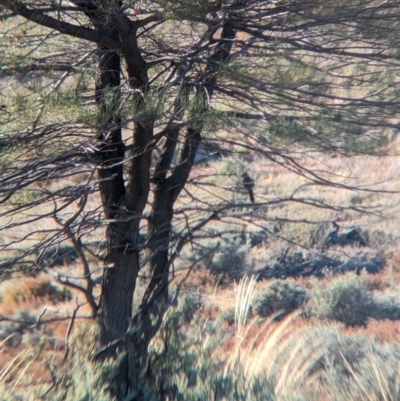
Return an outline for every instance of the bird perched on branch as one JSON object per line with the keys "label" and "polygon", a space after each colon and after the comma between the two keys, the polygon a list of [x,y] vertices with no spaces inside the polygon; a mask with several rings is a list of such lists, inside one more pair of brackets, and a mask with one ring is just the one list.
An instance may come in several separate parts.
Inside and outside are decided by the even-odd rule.
{"label": "bird perched on branch", "polygon": [[244,188],[248,191],[250,199],[252,203],[255,203],[254,193],[253,191],[254,185],[254,181],[246,172],[242,174],[242,181]]}

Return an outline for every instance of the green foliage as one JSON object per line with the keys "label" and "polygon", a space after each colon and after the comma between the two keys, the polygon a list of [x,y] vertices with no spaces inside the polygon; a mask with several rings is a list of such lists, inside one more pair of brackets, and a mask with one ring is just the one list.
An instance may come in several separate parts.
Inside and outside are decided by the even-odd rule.
{"label": "green foliage", "polygon": [[335,320],[343,323],[348,326],[366,325],[373,302],[373,298],[368,286],[359,276],[353,275],[347,275],[337,279],[330,283],[324,286],[318,283],[313,290],[312,297],[309,302],[306,309],[310,314],[320,319]]}
{"label": "green foliage", "polygon": [[[398,361],[400,357],[399,342],[382,344],[374,339],[357,334],[346,335],[335,325],[326,326],[318,324],[304,330],[293,330],[293,326],[289,327],[275,338],[271,333],[257,337],[259,345],[253,353],[249,351],[254,343],[242,344],[241,358],[233,361],[229,353],[223,352],[221,347],[226,339],[230,338],[229,331],[225,331],[219,321],[211,321],[195,313],[200,304],[198,295],[189,295],[169,310],[159,332],[153,340],[149,350],[149,360],[145,384],[142,390],[146,401],[157,401],[164,399],[175,401],[231,400],[236,401],[305,401],[320,399],[321,394],[326,392],[328,400],[364,400],[366,391],[371,395],[371,399],[398,399],[400,392],[398,381]],[[117,399],[110,394],[110,384],[125,362],[124,353],[115,362],[91,363],[94,347],[94,331],[86,326],[78,326],[69,341],[72,358],[67,364],[56,369],[52,364],[53,356],[43,363],[50,367],[55,375],[53,383],[32,381],[22,376],[16,379],[0,382],[1,399],[31,401],[39,399],[53,401],[113,401]],[[317,378],[321,386],[309,385]],[[34,323],[36,317],[23,315]],[[384,300],[388,305],[391,299]]]}
{"label": "green foliage", "polygon": [[121,116],[128,118],[134,116],[135,121],[138,121],[143,124],[147,124],[154,119],[158,119],[165,116],[165,111],[168,106],[168,97],[166,93],[155,90],[148,90],[144,95],[138,96],[137,95],[129,96],[126,100],[122,100],[119,109]]}
{"label": "green foliage", "polygon": [[[189,123],[192,128],[197,130],[201,130],[204,125],[207,121],[209,116],[212,116],[213,112],[208,109],[207,104],[207,100],[205,94],[201,93],[196,93],[194,96],[190,97],[187,104],[188,113],[188,119]],[[215,121],[212,117],[210,118]]]}
{"label": "green foliage", "polygon": [[[36,388],[36,392],[39,399],[57,401],[110,401],[115,399],[109,393],[109,385],[117,371],[122,359],[122,355],[115,361],[110,360],[100,363],[95,363],[91,360],[94,350],[95,331],[93,326],[79,325],[69,340],[69,344],[72,355],[71,359],[68,363],[57,370],[55,378],[57,384],[52,386],[46,385],[42,389]],[[47,366],[51,367],[50,362]]]}
{"label": "green foliage", "polygon": [[236,320],[235,317],[236,313],[235,312],[235,308],[229,308],[228,310],[223,313],[222,318],[227,322],[229,326],[233,326],[234,325]]}
{"label": "green foliage", "polygon": [[49,115],[53,115],[57,111],[70,118],[74,116],[78,117],[82,110],[85,106],[83,99],[83,84],[81,80],[78,80],[76,84],[70,86],[61,91],[53,91],[46,96],[45,100],[45,110]]}
{"label": "green foliage", "polygon": [[217,171],[217,174],[209,176],[209,182],[217,182],[222,179],[225,183],[230,183],[237,179],[240,171],[238,164],[236,159],[231,158],[226,158],[219,163],[216,167]]}
{"label": "green foliage", "polygon": [[301,145],[324,151],[331,151],[334,147],[334,141],[343,133],[343,128],[337,124],[331,124],[332,117],[322,112],[321,116],[316,116],[314,121],[302,120],[301,118],[291,119],[292,118],[283,117],[277,118],[271,125],[267,137],[271,137],[275,141],[287,146],[292,146],[295,144],[303,144]]}
{"label": "green foliage", "polygon": [[262,317],[266,317],[278,312],[282,312],[281,317],[301,307],[306,300],[307,292],[304,287],[292,280],[274,280],[262,293],[257,296],[254,302],[254,311]]}
{"label": "green foliage", "polygon": [[89,107],[83,107],[77,115],[77,121],[90,126],[98,128],[108,124],[112,118],[118,116],[124,121],[131,121],[132,119],[145,125],[150,124],[153,120],[165,117],[165,110],[168,105],[168,100],[165,93],[161,93],[156,90],[148,90],[145,94],[131,93],[123,95],[117,91],[114,91],[107,88],[103,92],[102,103],[102,107],[97,110]]}
{"label": "green foliage", "polygon": [[[267,401],[275,399],[270,381],[263,375],[247,378],[240,364],[228,372],[224,372],[225,361],[219,348],[224,338],[220,321],[213,322],[194,315],[194,311],[198,306],[198,297],[189,295],[179,303],[177,307],[170,309],[160,330],[152,342],[149,352],[149,360],[146,378],[141,389],[146,401],[157,401],[161,399],[167,399],[171,401],[200,401],[212,399],[217,400],[247,401],[260,400]],[[43,400],[70,401],[74,400],[91,401],[110,401],[114,399],[110,394],[109,384],[126,361],[123,353],[116,362],[95,363],[89,362],[92,354],[93,336],[89,329],[80,326],[70,341],[73,358],[69,365],[58,372],[58,385],[54,388],[45,388],[41,394]]]}
{"label": "green foliage", "polygon": [[32,202],[38,201],[45,198],[45,193],[39,189],[23,189],[21,190],[15,191],[13,194],[10,198],[10,203],[14,205],[24,205],[28,204]]}
{"label": "green foliage", "polygon": [[246,242],[246,234],[242,226],[237,226],[237,228],[228,233],[226,231],[222,236],[220,230],[208,229],[204,237],[206,240],[198,243],[191,255],[191,257],[196,265],[207,268],[215,278],[218,284],[224,286],[231,284],[235,281],[238,282],[245,274],[248,268],[246,257],[250,248],[251,241]]}
{"label": "green foliage", "polygon": [[225,361],[218,350],[225,335],[219,321],[213,322],[203,319],[199,316],[193,317],[189,323],[187,319],[188,312],[193,308],[193,300],[190,296],[181,302],[179,306],[170,310],[153,346],[150,351],[150,369],[157,394],[162,394],[172,401],[234,400],[240,401],[261,400],[273,400],[271,383],[263,376],[247,379],[239,366],[233,371],[224,374]]}
{"label": "green foliage", "polygon": [[394,245],[395,246],[397,245],[396,240],[392,233],[388,233],[382,230],[378,229],[377,229],[370,232],[367,231],[362,233],[363,235],[366,239],[367,244],[373,249],[382,249],[387,248]]}
{"label": "green foliage", "polygon": [[325,320],[335,320],[343,323],[347,326],[351,326],[366,325],[369,318],[380,320],[400,320],[400,304],[396,298],[392,296],[387,296],[380,294],[374,294],[371,289],[369,284],[364,281],[362,277],[352,274],[337,278],[328,284],[315,283],[314,287],[311,293],[311,298],[304,308],[305,315],[312,316]]}
{"label": "green foliage", "polygon": [[365,137],[361,139],[356,138],[352,137],[348,138],[344,143],[343,149],[349,154],[376,154],[377,149],[381,149],[384,146],[388,144],[387,138],[381,135],[377,135],[375,136]]}
{"label": "green foliage", "polygon": [[[170,121],[182,121],[182,126],[216,132],[228,118],[235,121],[233,111],[265,114],[265,127],[260,128],[265,137],[254,137],[250,123],[245,130],[232,130],[230,140],[237,153],[250,149],[316,182],[328,175],[311,171],[307,164],[298,164],[297,156],[311,148],[319,150],[343,150],[349,153],[372,153],[385,142],[379,134],[360,139],[352,135],[352,127],[380,126],[398,112],[397,59],[386,52],[387,43],[397,50],[399,44],[392,26],[393,38],[387,38],[390,30],[382,29],[393,18],[380,18],[380,25],[373,22],[386,8],[385,3],[372,7],[355,0],[349,1],[316,0],[311,7],[305,2],[287,2],[283,15],[279,4],[268,4],[262,13],[250,2],[202,0],[156,0],[152,2],[94,0],[108,32],[111,24],[123,36],[124,19],[114,18],[129,11],[125,17],[142,20],[144,27],[129,32],[133,41],[139,38],[138,73],[147,75],[147,66],[158,64],[160,75],[141,91],[133,91],[124,85],[114,91],[106,88],[102,97],[102,106],[97,111],[93,92],[81,93],[88,89],[84,79],[78,78],[76,84],[62,78],[56,86],[49,70],[28,82],[30,73],[23,77],[24,64],[39,58],[51,64],[53,57],[45,57],[55,51],[65,55],[65,62],[74,67],[74,54],[93,50],[96,44],[70,40],[65,46],[65,36],[55,32],[25,32],[6,55],[5,62],[21,74],[22,92],[8,96],[4,110],[13,116],[2,129],[4,134],[19,125],[19,132],[29,133],[29,123],[44,124],[57,122],[60,138],[53,137],[43,128],[43,140],[29,143],[35,148],[31,166],[43,155],[84,139],[81,130],[82,123],[103,133],[110,130],[110,125],[128,119],[152,126],[158,130],[168,123],[177,88],[189,83],[188,103],[182,105],[182,115]],[[169,400],[273,400],[270,377],[258,376],[247,377],[239,365],[228,373],[223,373],[225,361],[221,356],[219,347],[225,334],[217,322],[206,321],[200,316],[192,317],[202,304],[196,297],[191,297],[169,312],[150,348],[148,370],[143,378],[143,392],[149,401],[163,397]],[[114,363],[94,364],[90,360],[94,339],[83,331],[70,340],[74,355],[70,364],[53,379],[53,387],[48,386],[33,399],[72,400],[108,400],[107,387],[119,373],[125,359],[123,354]],[[400,308],[388,298],[374,299],[366,284],[359,278],[345,278],[324,286],[316,286],[316,293],[308,305],[310,314],[323,319],[343,321],[346,325],[365,324],[368,317],[398,319]],[[245,274],[247,251],[261,239],[251,235],[248,242],[229,241],[210,257],[209,267],[222,285],[239,280]],[[281,310],[286,314],[302,305],[307,295],[305,289],[294,282],[280,280],[271,284],[256,304],[258,313],[264,317]],[[54,303],[70,299],[70,293],[63,293],[45,282],[7,292],[3,298],[18,303],[44,298]],[[76,24],[76,35],[83,28],[96,29],[97,39],[104,34],[78,7],[63,14],[62,6],[58,11],[58,18]],[[127,194],[147,191],[146,186],[135,188],[149,172],[138,170],[132,169],[118,178],[126,183]],[[303,372],[311,365],[337,366],[337,359],[330,363],[309,353],[299,364]],[[13,202],[33,202],[42,192],[29,189],[23,192],[14,192]],[[360,342],[358,338],[343,359],[352,363],[365,361],[364,355],[359,356]],[[229,62],[220,62],[217,57],[226,44],[235,42]],[[72,190],[57,191],[57,198],[70,200],[84,192]],[[227,41],[219,42],[220,32],[237,23]],[[135,146],[133,156],[140,157],[154,143],[151,139],[143,148]],[[218,199],[230,207],[218,209],[234,212],[227,195]],[[352,371],[342,363],[340,373],[350,378]],[[232,39],[236,29],[245,31],[245,37]],[[226,163],[226,177],[238,172]],[[128,56],[132,47],[124,44],[121,55]],[[329,379],[310,373],[310,377],[323,383]],[[376,80],[373,65],[384,72]],[[10,41],[15,33],[8,28],[4,30]],[[192,221],[189,217],[187,228],[192,240]],[[279,29],[265,30],[273,20]],[[213,88],[214,95],[207,99],[206,88]],[[239,186],[233,176],[232,194]],[[36,323],[31,316],[26,316],[27,325]],[[27,329],[18,322],[13,331]],[[71,123],[72,130],[62,128],[65,122]],[[335,114],[339,108],[344,115],[343,120]],[[397,12],[394,1],[387,9]],[[12,210],[8,213],[12,221],[17,212]],[[338,171],[337,178],[341,184],[343,175]],[[80,167],[71,159],[71,168]],[[183,207],[177,215],[187,215]],[[177,71],[182,67],[187,71],[183,74]],[[129,71],[123,82],[131,79]],[[375,41],[365,42],[370,36]],[[27,169],[27,180],[32,173]],[[107,162],[98,168],[107,168]]]}
{"label": "green foliage", "polygon": [[113,361],[109,360],[101,364],[96,364],[84,359],[76,359],[73,364],[73,372],[70,385],[67,384],[68,377],[67,375],[63,377],[67,389],[63,395],[61,391],[58,397],[53,398],[53,400],[60,400],[71,401],[75,400],[86,401],[108,401],[114,398],[108,393],[107,388],[113,377],[120,361]]}
{"label": "green foliage", "polygon": [[239,281],[244,275],[246,271],[246,260],[247,248],[243,247],[239,249],[233,244],[229,247],[225,247],[222,251],[215,255],[214,259],[209,267],[211,272],[218,280],[219,285],[225,286],[235,281]]}
{"label": "green foliage", "polygon": [[154,2],[160,5],[163,10],[163,15],[165,19],[182,21],[180,20],[202,21],[210,10],[213,2],[209,0],[198,0],[194,2],[190,0],[158,0]]}

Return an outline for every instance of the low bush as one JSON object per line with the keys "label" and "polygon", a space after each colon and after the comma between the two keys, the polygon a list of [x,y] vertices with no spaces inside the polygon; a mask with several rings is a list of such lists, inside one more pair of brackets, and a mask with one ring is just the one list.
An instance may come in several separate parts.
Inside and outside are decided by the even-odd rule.
{"label": "low bush", "polygon": [[238,282],[244,276],[246,272],[246,264],[245,257],[246,259],[247,250],[234,248],[225,249],[223,252],[217,254],[214,258],[210,267],[211,274],[217,278],[219,285],[225,286],[230,284],[234,282]]}
{"label": "low bush", "polygon": [[301,307],[306,300],[307,296],[307,292],[304,287],[292,280],[279,280],[274,281],[260,294],[255,298],[253,310],[262,317],[266,317],[279,311],[283,311],[281,317]]}
{"label": "low bush", "polygon": [[235,323],[235,308],[230,308],[224,312],[222,316],[223,320],[226,321],[229,326],[233,326]]}
{"label": "low bush", "polygon": [[367,283],[362,280],[359,276],[353,275],[346,275],[324,286],[318,283],[314,287],[311,298],[306,308],[306,314],[320,318],[318,319],[335,320],[341,322],[348,326],[366,325],[370,312],[374,307],[373,298]]}

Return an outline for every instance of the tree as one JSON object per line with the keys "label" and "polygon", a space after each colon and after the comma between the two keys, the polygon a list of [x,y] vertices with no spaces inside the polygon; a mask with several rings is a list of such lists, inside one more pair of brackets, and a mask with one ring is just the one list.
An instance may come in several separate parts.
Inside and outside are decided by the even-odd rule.
{"label": "tree", "polygon": [[[100,329],[98,359],[115,356],[118,349],[126,349],[128,378],[125,389],[139,399],[144,387],[148,345],[160,326],[169,302],[169,282],[174,263],[187,244],[206,235],[205,228],[213,222],[250,221],[256,215],[268,230],[268,218],[263,207],[278,203],[300,202],[311,206],[340,209],[345,207],[299,196],[295,187],[292,195],[275,201],[256,195],[257,204],[236,202],[229,196],[237,191],[236,185],[224,186],[233,171],[228,171],[213,179],[191,178],[196,153],[201,143],[212,140],[234,158],[242,152],[261,157],[295,172],[311,185],[348,188],[329,173],[311,170],[302,164],[302,156],[318,151],[347,155],[378,152],[385,143],[385,129],[398,129],[399,5],[396,1],[283,0],[279,1],[247,0],[158,1],[72,0],[68,2],[0,0],[5,28],[3,36],[14,44],[2,69],[2,77],[22,78],[17,91],[8,94],[3,107],[1,200],[3,218],[10,218],[4,229],[14,232],[24,226],[50,218],[57,224],[49,230],[39,229],[7,242],[2,249],[8,252],[19,246],[19,251],[2,264],[4,272],[23,264],[35,264],[49,247],[68,238],[83,264],[85,285],[78,284],[63,276],[58,280],[83,292]],[[106,247],[99,300],[94,295],[95,280],[87,256],[94,252],[85,244],[92,233],[105,229]],[[132,316],[134,294],[142,266],[147,266],[148,283],[139,305]],[[194,189],[216,193],[212,200],[204,200]],[[130,122],[133,128],[129,143],[123,136],[123,129]],[[101,208],[87,204],[100,192]],[[238,179],[243,198],[249,189]],[[366,213],[366,208],[352,207],[353,213]],[[36,238],[29,249],[21,243]],[[216,187],[224,189],[223,196],[217,194]],[[379,191],[376,187],[361,190]]]}

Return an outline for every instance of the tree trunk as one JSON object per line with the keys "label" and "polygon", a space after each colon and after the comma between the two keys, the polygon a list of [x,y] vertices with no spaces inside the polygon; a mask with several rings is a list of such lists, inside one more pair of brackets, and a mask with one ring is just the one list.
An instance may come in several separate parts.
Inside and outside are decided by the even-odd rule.
{"label": "tree trunk", "polygon": [[98,75],[96,79],[96,98],[99,108],[100,117],[103,121],[97,136],[97,143],[98,155],[102,162],[98,169],[100,191],[106,220],[113,220],[106,229],[107,247],[106,263],[103,278],[98,319],[100,326],[100,345],[105,345],[124,334],[128,330],[132,309],[132,302],[138,268],[138,254],[135,248],[138,228],[138,224],[133,225],[126,221],[130,217],[124,205],[125,187],[123,173],[123,164],[125,152],[125,147],[122,140],[121,121],[119,117],[115,112],[118,105],[121,67],[120,56],[100,46],[98,53]]}
{"label": "tree trunk", "polygon": [[[103,164],[108,167],[99,173],[104,181],[101,185],[102,198],[107,218],[114,220],[107,229],[108,248],[107,263],[103,278],[100,308],[101,344],[105,345],[116,339],[125,338],[123,343],[127,350],[127,358],[119,373],[121,377],[120,383],[130,390],[136,400],[145,400],[145,392],[149,344],[161,325],[168,303],[168,289],[170,262],[169,251],[174,205],[189,176],[197,149],[201,139],[201,125],[198,129],[188,128],[185,137],[185,142],[177,165],[167,179],[167,171],[170,165],[179,130],[173,123],[166,131],[166,148],[154,175],[154,198],[148,222],[148,235],[150,279],[137,314],[131,319],[132,303],[139,266],[138,248],[139,224],[150,190],[151,145],[153,137],[153,119],[150,115],[147,120],[135,123],[132,152],[126,163],[126,185],[123,179],[122,171],[123,145],[119,126],[113,129],[109,126],[107,138],[114,147]],[[130,85],[135,92],[139,103],[145,99],[148,83],[146,64],[142,58],[137,43],[137,30],[133,24],[122,18],[112,19],[122,41],[122,47]],[[214,88],[218,63],[227,60],[231,47],[229,43],[217,49],[214,56],[217,66],[210,64],[207,69],[205,83],[211,95]],[[115,66],[109,65],[105,66],[100,64],[101,87],[103,92],[107,84],[109,91],[117,85],[117,79],[110,84]],[[228,22],[221,33],[229,39],[233,36],[233,28]],[[131,325],[136,330],[129,338],[125,335]],[[187,94],[185,89],[178,96],[177,105]],[[204,96],[202,89],[198,95]]]}
{"label": "tree trunk", "polygon": [[148,351],[151,340],[159,329],[168,306],[168,291],[170,260],[169,255],[170,236],[172,229],[173,209],[175,202],[186,182],[192,167],[197,148],[201,140],[200,132],[189,128],[185,144],[180,157],[181,162],[174,170],[173,174],[165,180],[156,183],[152,210],[148,222],[148,237],[150,274],[151,278],[142,300],[138,312],[134,317],[132,323],[136,330],[125,342],[128,352],[128,366],[131,395],[135,401],[147,401],[145,388],[147,384],[146,376],[149,372],[148,361]]}
{"label": "tree trunk", "polygon": [[[143,300],[146,302],[153,302],[154,292],[157,287],[167,287],[169,270],[169,257],[168,257],[172,224],[174,205],[189,176],[197,149],[201,140],[201,136],[199,131],[189,128],[186,137],[186,141],[181,153],[180,159],[171,176],[164,180],[156,183],[155,193],[152,211],[149,218],[148,226],[150,251],[149,255],[151,275],[151,280],[144,296]],[[168,288],[166,288],[159,302],[165,302],[168,292]]]}
{"label": "tree trunk", "polygon": [[[152,209],[148,221],[148,243],[149,249],[150,281],[143,297],[138,313],[133,319],[133,325],[137,327],[137,332],[127,341],[130,387],[137,401],[146,401],[143,389],[145,385],[144,376],[148,369],[147,362],[149,344],[161,325],[163,317],[168,305],[168,289],[170,264],[169,251],[175,202],[187,181],[192,168],[196,152],[201,140],[202,123],[199,128],[188,128],[185,137],[185,143],[180,154],[179,160],[170,177],[166,178],[178,136],[179,130],[171,124],[166,130],[167,138],[164,151],[156,168],[153,180],[155,185]],[[225,62],[228,58],[233,44],[229,43],[217,48],[213,58],[216,63],[212,63],[207,67],[205,84],[208,88],[209,97],[212,93],[217,79],[215,74],[219,62]],[[230,22],[227,22],[222,31],[222,37],[228,39],[234,38],[235,32]],[[187,95],[185,87],[176,100],[177,110],[181,110],[180,103]],[[199,94],[205,112],[208,106],[202,90]]]}
{"label": "tree trunk", "polygon": [[[149,145],[153,136],[153,122],[150,118],[146,124],[135,122],[133,148],[129,157],[125,160],[125,147],[122,139],[121,120],[117,113],[120,100],[120,90],[121,62],[119,54],[103,47],[99,47],[98,75],[96,81],[96,98],[99,108],[102,124],[98,133],[98,151],[102,162],[99,167],[100,191],[106,220],[111,220],[106,230],[107,244],[107,252],[101,292],[99,313],[97,318],[100,328],[100,345],[105,346],[114,340],[123,338],[131,324],[134,291],[139,268],[138,242],[141,217],[148,198],[150,186],[149,176],[150,172],[151,150]],[[122,54],[126,63],[130,86],[137,91],[136,95],[139,102],[144,98],[139,91],[146,88],[148,80],[146,66],[137,46],[137,28],[133,27],[128,19],[120,16],[116,18],[113,13],[107,14],[91,2],[87,7],[87,14],[97,29],[122,40]],[[115,347],[102,355],[105,357],[110,356],[115,352]],[[124,169],[126,176],[124,180]]]}
{"label": "tree trunk", "polygon": [[[107,347],[112,341],[123,339],[131,325],[134,292],[139,269],[139,252],[138,243],[141,217],[147,200],[150,187],[149,179],[151,155],[149,144],[153,134],[153,124],[145,125],[135,124],[133,148],[127,162],[125,158],[125,146],[122,140],[121,121],[117,109],[120,98],[119,91],[121,68],[120,56],[106,49],[99,48],[98,75],[96,81],[96,96],[101,118],[107,116],[98,133],[97,142],[98,156],[102,161],[98,169],[100,191],[106,219],[111,221],[106,228],[107,248],[97,320],[99,327],[99,346],[106,351],[98,353],[98,361],[117,356],[117,351],[123,349],[125,342],[120,340],[116,346]],[[121,363],[110,384],[110,390],[117,399],[123,399],[132,385],[130,381],[130,369],[127,356]],[[136,386],[141,379],[136,375]],[[126,176],[124,180],[124,165],[125,163]]]}

